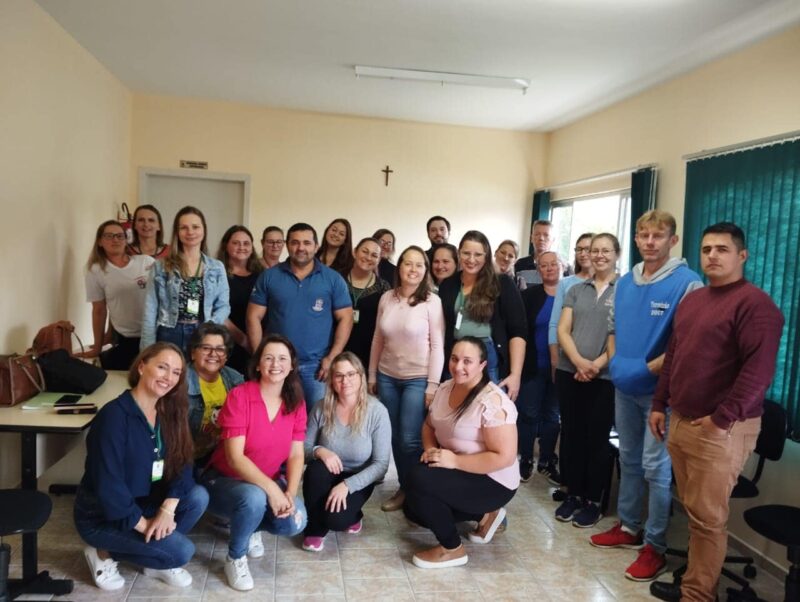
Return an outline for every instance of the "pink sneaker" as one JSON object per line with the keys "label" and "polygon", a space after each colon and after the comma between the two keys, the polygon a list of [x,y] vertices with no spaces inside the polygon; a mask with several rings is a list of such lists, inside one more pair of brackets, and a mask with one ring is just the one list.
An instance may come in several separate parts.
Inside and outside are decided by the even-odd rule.
{"label": "pink sneaker", "polygon": [[319,537],[309,536],[304,538],[302,545],[302,548],[307,551],[316,552],[321,552],[324,547],[324,537]]}
{"label": "pink sneaker", "polygon": [[361,532],[363,526],[363,522],[364,521],[360,520],[359,521],[355,523],[346,529],[346,533],[351,534],[357,534]]}

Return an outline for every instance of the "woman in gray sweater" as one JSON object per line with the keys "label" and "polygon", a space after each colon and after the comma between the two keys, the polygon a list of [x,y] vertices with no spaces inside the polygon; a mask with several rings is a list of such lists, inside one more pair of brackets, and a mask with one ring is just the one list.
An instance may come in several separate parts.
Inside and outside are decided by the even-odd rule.
{"label": "woman in gray sweater", "polygon": [[361,531],[363,514],[361,510],[372,493],[375,484],[383,478],[388,468],[391,444],[391,428],[387,409],[377,399],[367,394],[367,381],[363,365],[352,352],[343,352],[333,360],[328,376],[328,383],[324,399],[316,405],[309,416],[305,441],[306,469],[303,482],[303,495],[308,515],[308,522],[302,549],[319,553],[323,548],[325,536],[329,530],[357,533]]}

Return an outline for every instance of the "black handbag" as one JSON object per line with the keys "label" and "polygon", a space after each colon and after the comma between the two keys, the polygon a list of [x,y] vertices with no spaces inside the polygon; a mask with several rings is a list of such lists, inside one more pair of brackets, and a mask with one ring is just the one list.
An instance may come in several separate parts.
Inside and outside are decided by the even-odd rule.
{"label": "black handbag", "polygon": [[89,394],[95,391],[106,380],[107,374],[102,368],[95,366],[72,356],[65,349],[58,349],[40,355],[37,360],[44,376],[46,390],[55,392]]}

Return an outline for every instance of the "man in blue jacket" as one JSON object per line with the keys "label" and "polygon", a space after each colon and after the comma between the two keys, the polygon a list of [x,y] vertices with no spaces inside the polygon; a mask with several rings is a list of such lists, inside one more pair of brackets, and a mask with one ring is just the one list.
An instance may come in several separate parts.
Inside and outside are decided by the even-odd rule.
{"label": "man in blue jacket", "polygon": [[[593,546],[605,548],[628,548],[641,550],[637,558],[625,571],[625,577],[635,581],[650,581],[665,570],[666,533],[669,522],[671,499],[671,464],[665,442],[656,440],[647,428],[651,404],[678,305],[686,294],[702,286],[701,278],[687,267],[685,260],[670,257],[670,251],[678,242],[675,218],[662,210],[650,210],[637,220],[635,242],[643,260],[617,283],[608,345],[610,375],[615,388],[615,423],[618,430],[621,474],[618,507],[619,522],[610,530],[590,537]],[[642,516],[647,485],[649,489],[647,521],[642,532]]]}

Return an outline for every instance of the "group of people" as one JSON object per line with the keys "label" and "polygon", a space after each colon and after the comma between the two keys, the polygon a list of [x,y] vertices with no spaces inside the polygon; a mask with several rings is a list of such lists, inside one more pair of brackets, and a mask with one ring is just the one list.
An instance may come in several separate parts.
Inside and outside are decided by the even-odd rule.
{"label": "group of people", "polygon": [[[385,228],[355,243],[347,219],[331,221],[320,240],[309,223],[263,230],[261,258],[246,227],[233,225],[224,235],[216,259],[207,254],[205,217],[196,207],[184,207],[175,216],[170,244],[164,244],[159,210],[147,204],[135,210],[131,243],[117,221],[104,222],[98,229],[85,277],[95,339],[92,351],[106,368],[130,369],[130,389],[100,411],[87,441],[87,463],[74,514],[96,584],[106,590],[123,586],[115,561],[129,560],[170,584],[187,585],[192,578],[182,567],[194,551],[186,535],[206,509],[230,531],[225,575],[234,590],[253,588],[247,560],[264,554],[260,531],[290,536],[303,532],[303,549],[321,551],[327,531],[361,532],[363,507],[394,457],[400,488],[380,506],[385,511],[403,510],[409,520],[433,531],[439,546],[413,554],[413,564],[427,569],[467,563],[456,522],[475,521],[469,540],[486,544],[506,521],[506,504],[535,471],[557,485],[555,518],[583,528],[597,525],[609,463],[608,436],[613,426],[619,434],[621,473],[618,525],[589,539],[592,546],[640,549],[626,577],[648,582],[664,571],[672,466],[680,497],[689,512],[692,537],[688,570],[678,593],[672,584],[652,583],[651,592],[664,599],[713,600],[726,534],[727,496],[758,435],[761,401],[772,377],[783,320],[771,299],[742,278],[747,254],[743,232],[732,223],[715,224],[704,232],[700,258],[709,286],[669,251],[678,243],[674,217],[655,209],[637,219],[635,242],[643,261],[618,278],[619,241],[612,233],[586,233],[576,239],[574,266],[555,253],[552,223],[539,220],[531,227],[532,256],[520,258],[517,243],[505,239],[494,254],[484,233],[468,230],[457,247],[449,244],[450,221],[438,215],[426,223],[431,248],[406,247],[393,265],[396,238]],[[699,469],[693,454],[714,458],[714,480]]]}

